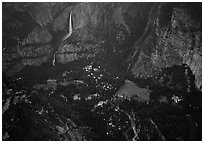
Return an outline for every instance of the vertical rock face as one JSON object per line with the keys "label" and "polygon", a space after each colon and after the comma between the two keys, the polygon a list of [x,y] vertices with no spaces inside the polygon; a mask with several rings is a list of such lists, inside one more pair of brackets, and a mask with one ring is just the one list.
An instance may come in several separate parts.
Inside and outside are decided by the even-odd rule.
{"label": "vertical rock face", "polygon": [[[148,9],[149,5],[146,6],[139,3],[129,4],[131,3],[21,3],[23,4],[15,3],[13,4],[3,3],[3,55],[3,70],[6,75],[13,75],[17,73],[26,66],[39,66],[42,64],[53,60],[55,53],[57,53],[56,62],[64,64],[83,58],[87,59],[95,57],[98,54],[109,53],[109,56],[113,59],[110,53],[117,53],[113,56],[117,58],[122,55],[120,51],[124,51],[128,50],[128,46],[125,46],[124,42],[128,40],[128,37],[133,38],[139,36],[138,31],[135,37],[133,29],[139,29],[140,34],[142,30],[140,26],[141,22],[146,20],[147,13],[142,13],[142,9]],[[62,37],[69,32],[69,16],[72,12],[72,18],[73,32],[67,40],[62,41]],[[15,31],[20,29],[21,27],[23,32],[12,33]],[[8,41],[11,41],[17,44],[9,45]],[[71,53],[67,52],[67,50],[63,51],[62,49],[68,49]],[[131,20],[126,19],[127,15]],[[29,24],[30,21],[34,24]],[[134,10],[140,8],[141,10]],[[11,21],[8,19],[14,19]]]}
{"label": "vertical rock face", "polygon": [[[163,3],[157,4],[145,3],[26,3],[20,4],[16,3],[12,5],[5,3],[3,5],[3,70],[6,75],[13,75],[21,70],[26,66],[39,66],[46,62],[52,66],[51,61],[53,61],[56,54],[56,63],[66,64],[70,62],[82,59],[93,59],[96,57],[105,57],[103,62],[108,62],[117,67],[118,63],[122,63],[128,59],[128,55],[131,55],[131,51],[136,54],[130,56],[136,61],[132,61],[131,71],[135,76],[148,77],[156,75],[162,68],[170,67],[177,65],[187,64],[192,70],[195,77],[196,87],[201,88],[202,55],[201,54],[201,23],[200,8],[199,4],[171,4]],[[72,25],[73,31],[70,37],[62,42],[63,36],[69,32],[69,16],[72,12]],[[128,67],[119,66],[124,70]],[[21,28],[21,31],[15,32]],[[22,27],[28,27],[25,29]]]}
{"label": "vertical rock face", "polygon": [[[186,7],[176,6],[171,6],[169,11],[168,3],[167,5],[163,4],[165,5],[161,5],[157,17],[155,17],[155,29],[153,29],[151,34],[149,34],[142,45],[142,49],[139,56],[138,60],[132,70],[133,74],[136,76],[148,77],[156,75],[157,72],[164,68],[168,67],[172,67],[175,65],[180,65],[185,64],[189,66],[195,76],[195,83],[197,88],[201,89],[202,84],[201,80],[202,72],[202,59],[201,34],[202,36],[201,27],[201,17],[199,17],[199,13],[201,9],[197,6],[198,10],[193,12],[197,14],[197,19],[194,18],[191,11],[193,6]],[[165,15],[167,12],[169,16],[165,19],[163,15]]]}
{"label": "vertical rock face", "polygon": [[22,44],[22,45],[31,44],[44,44],[50,42],[52,39],[53,38],[49,31],[45,28],[41,27],[37,26],[39,27],[34,28],[33,31],[28,34],[26,38],[23,39]]}

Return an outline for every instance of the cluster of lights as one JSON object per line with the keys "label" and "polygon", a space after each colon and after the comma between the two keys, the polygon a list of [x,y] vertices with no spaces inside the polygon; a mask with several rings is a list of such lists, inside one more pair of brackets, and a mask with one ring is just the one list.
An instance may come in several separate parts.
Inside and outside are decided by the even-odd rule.
{"label": "cluster of lights", "polygon": [[86,72],[90,72],[92,69],[93,68],[92,65],[88,65],[84,67],[84,69]]}
{"label": "cluster of lights", "polygon": [[172,99],[176,104],[182,100],[182,99],[177,96],[174,95],[172,98]]}
{"label": "cluster of lights", "polygon": [[[105,112],[105,114],[103,109],[102,112],[98,112],[101,114],[106,116],[106,117],[102,119],[105,121],[106,121],[107,130],[106,131],[106,135],[114,135],[115,130],[116,131],[120,131],[119,132],[125,129],[129,126],[129,122],[130,121],[126,120],[125,119],[124,124],[120,124],[124,121],[119,118],[119,116],[122,115],[122,112],[120,112],[120,108],[117,106],[108,106],[108,107]],[[97,105],[93,106],[96,108],[96,107],[100,107],[103,108],[105,104],[106,106],[108,102],[108,100],[105,101],[99,101]],[[109,117],[107,118],[106,118],[107,116]],[[108,112],[106,111],[110,111]],[[111,111],[111,114],[110,112]],[[107,114],[108,113],[108,116]]]}
{"label": "cluster of lights", "polygon": [[[96,83],[101,79],[102,79],[103,75],[104,74],[100,74],[100,75],[96,77],[97,76],[93,76],[94,79]],[[89,74],[88,76],[90,76]]]}
{"label": "cluster of lights", "polygon": [[97,76],[93,73],[99,72],[100,67],[101,69],[100,65],[96,67],[93,67],[92,65],[88,65],[84,67],[84,70],[90,74],[86,75],[89,77],[93,77],[93,79],[94,79],[96,83],[103,77],[103,74],[97,75]]}
{"label": "cluster of lights", "polygon": [[66,97],[62,94],[58,95],[63,98],[63,100],[64,98],[66,103],[68,101]]}
{"label": "cluster of lights", "polygon": [[111,122],[107,122],[107,126],[113,128],[117,127],[115,126],[117,125],[114,125],[112,121]]}
{"label": "cluster of lights", "polygon": [[79,94],[75,94],[73,97],[73,100],[81,100],[81,98]]}
{"label": "cluster of lights", "polygon": [[88,65],[84,67],[84,70],[87,72],[93,71],[92,70],[96,72],[97,71],[99,71],[100,67],[101,69],[100,65],[94,68],[92,65]]}
{"label": "cluster of lights", "polygon": [[47,113],[48,113],[48,111],[43,109],[43,106],[40,110],[36,110],[36,112],[40,115]]}
{"label": "cluster of lights", "polygon": [[106,91],[114,88],[113,87],[111,84],[105,82],[101,82],[101,84],[102,88]]}
{"label": "cluster of lights", "polygon": [[22,94],[23,92],[23,90],[15,92],[16,96],[18,94]]}
{"label": "cluster of lights", "polygon": [[96,93],[96,94],[89,95],[89,96],[84,99],[86,100],[90,100],[94,98],[100,97],[100,95]]}
{"label": "cluster of lights", "polygon": [[22,79],[22,77],[20,77],[16,79],[17,81]]}
{"label": "cluster of lights", "polygon": [[106,105],[108,102],[108,100],[104,100],[106,101],[99,101],[95,106],[94,104],[94,108],[101,107],[103,107],[105,103]]}
{"label": "cluster of lights", "polygon": [[48,94],[49,96],[53,94],[54,92],[52,89],[51,92]]}

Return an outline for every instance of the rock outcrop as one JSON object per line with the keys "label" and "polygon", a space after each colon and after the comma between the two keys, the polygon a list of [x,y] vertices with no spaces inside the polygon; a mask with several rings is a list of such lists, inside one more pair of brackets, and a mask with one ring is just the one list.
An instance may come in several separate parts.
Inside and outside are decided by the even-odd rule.
{"label": "rock outcrop", "polygon": [[[139,7],[139,4],[129,5],[131,4],[113,3],[64,3],[66,4],[58,3],[26,3],[20,4],[16,3],[12,5],[5,3],[3,5],[4,9],[3,18],[6,19],[3,23],[3,35],[7,33],[11,34],[15,30],[20,28],[20,25],[24,25],[28,28],[22,30],[27,31],[23,33],[15,33],[11,36],[3,36],[3,40],[4,44],[3,49],[3,70],[6,75],[13,75],[17,73],[27,66],[39,66],[52,60],[55,53],[57,53],[56,61],[63,64],[83,58],[91,58],[96,57],[96,54],[104,54],[104,43],[106,43],[105,51],[112,51],[117,52],[117,46],[122,45],[127,38],[128,35],[134,34],[131,29],[138,26],[139,21],[135,27],[134,25],[128,26],[128,22],[125,16],[128,12],[129,8]],[[61,38],[64,34],[69,32],[69,14],[72,13],[73,34],[62,44]],[[18,43],[9,47],[8,40],[10,41]],[[29,19],[32,19],[34,25],[27,25]],[[7,12],[14,7],[16,8],[11,13]],[[138,19],[138,15],[133,15],[133,18]],[[13,21],[5,21],[10,18],[13,18]],[[14,13],[18,13],[18,17],[14,17]],[[28,14],[25,18],[21,14]],[[66,51],[72,51],[69,53],[63,53]],[[10,39],[14,36],[18,38]],[[18,23],[14,21],[18,19]],[[19,34],[23,34],[20,38]],[[12,23],[13,27],[10,26]]]}
{"label": "rock outcrop", "polygon": [[[189,66],[195,76],[195,84],[199,90],[202,86],[202,69],[201,26],[201,9],[199,4],[179,4],[157,3],[153,4],[135,3],[24,3],[20,4],[16,3],[13,4],[5,3],[3,5],[3,72],[8,76],[14,75],[23,69],[28,66],[40,66],[45,63],[53,65],[49,62],[54,60],[55,63],[67,64],[71,62],[83,59],[92,60],[103,57],[103,62],[114,66],[122,71],[129,70],[133,73],[135,77],[141,77],[146,78],[155,76],[164,68],[185,64]],[[69,32],[69,14],[72,13],[73,32],[69,38],[62,42],[62,36]],[[128,64],[122,64],[118,67],[118,63],[123,63],[127,60],[128,61],[130,57],[134,60],[128,62]]]}
{"label": "rock outcrop", "polygon": [[[198,89],[201,89],[202,85],[202,51],[201,38],[202,34],[201,29],[201,18],[199,14],[201,10],[199,6],[196,11],[192,12],[193,6],[181,7],[182,6],[173,6],[175,5],[170,6],[167,4],[161,4],[158,10],[158,14],[155,18],[155,28],[152,29],[152,31],[146,38],[142,44],[141,52],[139,53],[139,57],[132,70],[134,75],[146,78],[155,76],[160,71],[164,68],[171,67],[175,65],[180,65],[185,64],[189,66],[195,76],[195,83]],[[197,14],[197,19],[192,15]],[[168,14],[167,18],[162,15]]]}

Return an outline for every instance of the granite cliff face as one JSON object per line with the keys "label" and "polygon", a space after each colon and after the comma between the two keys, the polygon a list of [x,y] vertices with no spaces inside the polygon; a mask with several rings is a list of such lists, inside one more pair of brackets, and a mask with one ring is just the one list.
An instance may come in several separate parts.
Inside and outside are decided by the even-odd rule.
{"label": "granite cliff face", "polygon": [[23,3],[2,3],[2,45],[3,97],[3,140],[202,140],[202,104],[201,100],[202,86],[202,3],[196,3],[80,3],[46,3]]}
{"label": "granite cliff face", "polygon": [[[138,38],[144,27],[143,24],[140,28],[141,23],[145,22],[147,13],[141,13],[142,9],[147,8],[141,4],[133,4],[135,5],[118,3],[86,3],[64,4],[62,7],[61,3],[36,3],[14,4],[12,5],[5,3],[3,7],[4,9],[4,17],[3,15],[4,22],[3,27],[4,31],[3,37],[4,41],[3,54],[4,63],[3,70],[7,75],[12,75],[24,68],[27,65],[38,66],[52,59],[55,51],[59,52],[58,58],[60,63],[66,63],[81,58],[93,57],[97,53],[101,54],[106,53],[110,54],[119,51],[119,47],[130,37],[134,37]],[[73,32],[68,41],[64,42],[64,46],[60,44],[61,36],[68,31],[69,23],[68,24],[70,11],[72,14]],[[20,32],[10,35],[12,31],[16,31],[17,28]],[[131,33],[132,29],[138,30],[137,34]],[[125,18],[127,17],[133,18],[129,21]],[[89,54],[84,54],[85,50],[91,53]],[[134,13],[134,9],[136,9],[141,8]],[[16,45],[10,45],[10,41]],[[129,48],[124,46],[124,50]],[[19,62],[11,62],[15,60]],[[28,16],[26,18],[22,15]],[[20,30],[25,31],[21,33]],[[13,10],[7,13],[11,9]],[[32,24],[29,24],[32,20]],[[81,55],[78,55],[79,51]],[[131,20],[136,19],[138,20]]]}
{"label": "granite cliff face", "polygon": [[[201,35],[202,37],[201,26],[201,22],[199,18],[199,8],[195,12],[190,6],[185,8],[177,6],[169,6],[169,4],[160,5],[158,17],[155,20],[155,27],[152,32],[152,33],[148,35],[143,44],[138,60],[134,66],[132,70],[136,76],[140,75],[143,77],[147,77],[154,76],[154,72],[157,72],[163,68],[169,67],[173,67],[175,65],[180,65],[185,64],[189,66],[195,76],[196,85],[200,90],[202,86],[202,54]],[[190,11],[194,11],[194,14],[190,13]],[[162,16],[166,14],[168,16]]]}
{"label": "granite cliff face", "polygon": [[[199,89],[201,88],[201,73],[202,69],[201,65],[202,61],[201,38],[201,21],[199,4],[195,4],[192,7],[190,3],[185,5],[177,4],[160,3],[156,4],[132,3],[46,3],[29,3],[15,4],[3,3],[3,72],[7,75],[13,75],[19,72],[27,66],[40,66],[44,63],[48,63],[53,60],[56,51],[56,62],[64,64],[77,60],[84,59],[89,59],[93,60],[101,57],[106,56],[110,63],[117,67],[117,64],[126,61],[131,54],[131,51],[135,51],[138,55],[132,55],[138,59],[132,63],[131,71],[136,76],[149,77],[153,76],[163,68],[178,65],[186,64],[191,68],[196,79],[196,84]],[[69,14],[72,14],[73,33],[62,45],[61,41],[62,35],[68,32],[69,22]],[[118,66],[125,71],[127,67]],[[138,47],[136,43],[141,43]],[[150,11],[153,6],[154,10]],[[195,12],[193,8],[197,9]]]}

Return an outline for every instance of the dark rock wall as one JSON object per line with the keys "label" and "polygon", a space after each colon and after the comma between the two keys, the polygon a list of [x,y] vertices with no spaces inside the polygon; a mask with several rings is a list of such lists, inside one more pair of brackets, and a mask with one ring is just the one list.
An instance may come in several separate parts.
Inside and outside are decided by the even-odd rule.
{"label": "dark rock wall", "polygon": [[[191,11],[195,5],[186,4],[187,6],[185,7],[181,4],[174,5],[166,4],[161,4],[158,11],[158,15],[155,19],[155,27],[152,31],[147,37],[142,45],[142,49],[139,56],[138,60],[134,66],[132,71],[135,76],[139,76],[147,78],[148,77],[154,76],[160,71],[164,68],[171,67],[175,65],[180,65],[185,64],[189,66],[195,76],[195,83],[198,88],[201,89],[202,83],[201,78],[202,80],[202,55],[201,38],[202,34],[201,29],[201,15],[199,14],[201,11],[201,7],[198,7],[195,11]],[[197,18],[193,17],[192,14],[197,15]]]}
{"label": "dark rock wall", "polygon": [[[195,76],[195,82],[199,90],[202,86],[201,79],[202,64],[201,35],[202,35],[201,28],[201,7],[200,3],[195,4],[187,3],[106,3],[16,3],[3,3],[3,72],[8,76],[14,75],[19,72],[27,66],[41,66],[44,62],[51,65],[56,55],[56,63],[66,64],[81,59],[89,59],[93,60],[101,57],[105,57],[103,62],[112,65],[122,72],[127,70],[126,64],[120,64],[128,59],[132,51],[137,52],[137,60],[133,62],[131,70],[135,77],[139,76],[144,78],[154,76],[164,68],[178,65],[187,64],[193,72]],[[73,33],[63,44],[61,40],[64,34],[68,32],[70,11],[72,15]],[[142,43],[140,40],[140,51],[135,44],[143,37]],[[144,34],[149,22],[151,22],[148,33]],[[154,10],[149,10],[154,6]]]}

